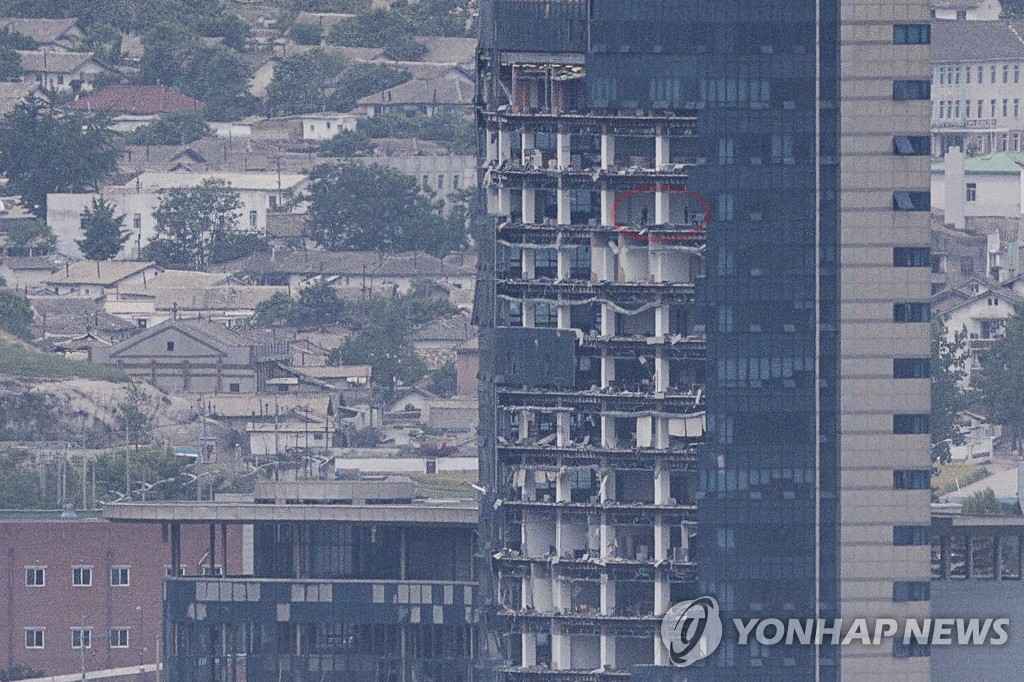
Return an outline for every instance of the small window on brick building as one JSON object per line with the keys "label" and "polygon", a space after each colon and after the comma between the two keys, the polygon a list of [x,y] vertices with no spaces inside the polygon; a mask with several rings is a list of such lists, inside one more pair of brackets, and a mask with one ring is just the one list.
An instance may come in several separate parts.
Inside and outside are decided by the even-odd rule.
{"label": "small window on brick building", "polygon": [[39,566],[28,566],[26,569],[26,579],[25,584],[29,587],[45,587],[45,567]]}
{"label": "small window on brick building", "polygon": [[238,383],[230,383],[229,386],[229,392],[232,393],[240,393],[240,384]]}
{"label": "small window on brick building", "polygon": [[75,566],[73,569],[73,586],[81,586],[86,587],[92,585],[92,567],[86,566]]}
{"label": "small window on brick building", "polygon": [[166,348],[167,352],[173,352],[175,349],[175,342],[171,341],[167,341],[169,342],[166,342]]}
{"label": "small window on brick building", "polygon": [[25,647],[29,649],[44,649],[44,628],[25,628]]}
{"label": "small window on brick building", "polygon": [[126,587],[130,585],[130,566],[113,566],[111,569],[111,573],[110,582],[111,586],[122,586]]}

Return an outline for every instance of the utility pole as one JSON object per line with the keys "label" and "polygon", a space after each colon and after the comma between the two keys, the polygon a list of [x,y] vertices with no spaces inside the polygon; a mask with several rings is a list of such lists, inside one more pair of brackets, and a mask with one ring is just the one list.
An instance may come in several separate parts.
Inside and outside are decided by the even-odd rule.
{"label": "utility pole", "polygon": [[80,666],[81,682],[86,682],[85,659],[85,643],[84,639],[85,635],[85,617],[84,614],[81,618],[81,628],[79,632]]}

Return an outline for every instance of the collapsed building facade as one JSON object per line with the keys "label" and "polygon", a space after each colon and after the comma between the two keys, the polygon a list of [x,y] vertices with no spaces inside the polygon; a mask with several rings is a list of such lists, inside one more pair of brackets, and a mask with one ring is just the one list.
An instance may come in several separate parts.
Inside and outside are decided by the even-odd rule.
{"label": "collapsed building facade", "polygon": [[481,479],[489,489],[482,507],[483,548],[490,575],[481,577],[491,602],[488,646],[497,679],[613,679],[637,666],[669,664],[658,636],[660,618],[675,601],[694,595],[695,575],[690,546],[695,524],[696,448],[704,436],[703,395],[705,344],[695,305],[695,282],[703,273],[705,205],[685,188],[696,155],[694,115],[686,111],[636,112],[593,106],[594,92],[602,87],[588,72],[589,2],[494,2],[483,5],[478,89],[483,185],[494,226],[481,235],[476,317],[482,328]]}
{"label": "collapsed building facade", "polygon": [[922,646],[746,646],[730,633],[708,659],[685,671],[667,668],[668,651],[658,638],[659,616],[686,596],[714,595],[726,618],[927,617],[929,600],[917,586],[928,581],[929,422],[928,5],[916,0],[882,8],[868,0],[489,0],[482,3],[477,99],[482,183],[493,224],[480,232],[476,316],[481,329],[481,542],[486,666],[499,680],[708,679],[748,680],[929,679],[929,649]]}

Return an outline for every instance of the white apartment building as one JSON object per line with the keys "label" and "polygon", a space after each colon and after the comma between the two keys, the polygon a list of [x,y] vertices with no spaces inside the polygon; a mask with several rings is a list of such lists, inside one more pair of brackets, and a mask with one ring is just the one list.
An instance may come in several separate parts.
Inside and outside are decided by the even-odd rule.
{"label": "white apartment building", "polygon": [[1024,34],[1024,21],[933,21],[931,25],[932,37],[932,153],[941,156],[950,146],[959,146],[970,154],[983,154],[1002,151],[1021,151],[1024,134]]}
{"label": "white apartment building", "polygon": [[999,19],[1002,12],[1002,7],[999,0],[931,0],[931,7],[932,17],[937,19],[948,20],[985,21],[994,21]]}
{"label": "white apartment building", "polygon": [[70,256],[82,256],[76,241],[82,237],[81,214],[91,204],[92,200],[101,196],[114,205],[116,213],[126,215],[125,225],[132,233],[132,238],[125,244],[119,258],[137,259],[140,251],[156,236],[156,219],[154,213],[159,208],[164,192],[174,188],[194,187],[206,180],[216,179],[223,180],[239,192],[242,206],[238,218],[239,229],[260,233],[266,233],[268,212],[276,211],[283,206],[289,194],[304,187],[308,179],[306,175],[298,174],[213,172],[201,173],[146,172],[124,184],[104,187],[99,193],[50,194],[47,198],[47,221],[57,238],[57,247],[60,253]]}

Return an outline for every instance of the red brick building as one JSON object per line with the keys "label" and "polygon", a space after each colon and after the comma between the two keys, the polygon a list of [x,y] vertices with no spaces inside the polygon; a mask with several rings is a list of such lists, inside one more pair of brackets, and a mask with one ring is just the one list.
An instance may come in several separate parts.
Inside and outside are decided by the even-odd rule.
{"label": "red brick building", "polygon": [[[85,644],[85,669],[96,670],[156,663],[161,635],[163,580],[170,568],[171,541],[166,528],[158,524],[114,524],[98,518],[60,519],[57,513],[32,514],[6,512],[0,515],[0,669],[22,664],[50,675],[79,673],[82,660],[81,644]],[[209,571],[211,537],[204,526],[186,526],[181,533],[182,569],[185,575],[199,575]],[[242,572],[242,529],[234,525],[227,532],[227,572]],[[222,536],[217,533],[214,572],[219,572],[225,556]]]}

